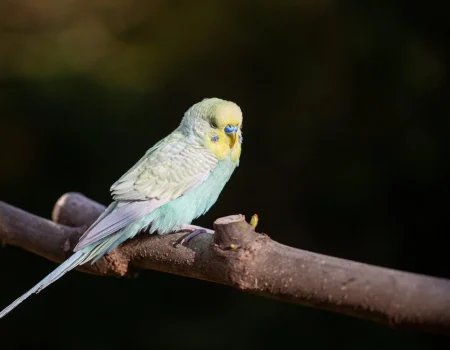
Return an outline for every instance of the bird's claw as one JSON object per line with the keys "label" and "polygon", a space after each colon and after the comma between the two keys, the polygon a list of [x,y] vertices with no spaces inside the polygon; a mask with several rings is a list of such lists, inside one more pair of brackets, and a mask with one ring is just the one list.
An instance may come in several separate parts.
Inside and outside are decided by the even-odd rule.
{"label": "bird's claw", "polygon": [[183,245],[189,241],[193,238],[203,233],[214,234],[214,230],[209,229],[198,226],[192,225],[186,225],[181,227],[179,231],[190,231],[190,233],[180,241],[180,244]]}

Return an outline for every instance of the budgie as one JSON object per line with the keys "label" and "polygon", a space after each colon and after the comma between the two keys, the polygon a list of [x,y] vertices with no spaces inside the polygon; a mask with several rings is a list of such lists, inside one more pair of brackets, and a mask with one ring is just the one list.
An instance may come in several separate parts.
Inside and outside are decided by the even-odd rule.
{"label": "budgie", "polygon": [[3,310],[0,314],[0,319],[32,294],[37,293],[76,267],[88,262],[94,263],[104,255],[110,252],[120,244],[133,237],[141,231],[160,234],[165,234],[182,230],[190,231],[192,236],[204,231],[200,227],[191,225],[192,221],[209,210],[216,200],[239,163],[242,139],[242,113],[240,107],[232,102],[216,98],[209,98],[195,104],[187,110],[177,128],[147,151],[143,157],[110,188],[113,200],[104,212],[81,237],[72,255],[39,283]]}

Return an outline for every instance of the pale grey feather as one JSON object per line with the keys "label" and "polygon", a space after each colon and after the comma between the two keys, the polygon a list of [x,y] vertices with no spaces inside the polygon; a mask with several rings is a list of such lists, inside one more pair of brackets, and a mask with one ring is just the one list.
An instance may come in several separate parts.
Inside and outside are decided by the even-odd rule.
{"label": "pale grey feather", "polygon": [[168,202],[168,200],[155,200],[130,202],[122,202],[118,203],[113,210],[102,218],[95,226],[91,228],[84,234],[73,251],[77,251],[110,235],[124,228],[136,220],[141,218],[155,209]]}

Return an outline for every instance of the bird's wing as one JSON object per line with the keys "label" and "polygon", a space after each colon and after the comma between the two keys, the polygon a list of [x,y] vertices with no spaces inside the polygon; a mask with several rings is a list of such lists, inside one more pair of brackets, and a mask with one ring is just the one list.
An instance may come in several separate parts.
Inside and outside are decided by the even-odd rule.
{"label": "bird's wing", "polygon": [[113,234],[124,228],[136,220],[141,218],[153,210],[166,203],[168,201],[156,200],[149,201],[123,202],[113,202],[106,210],[103,216],[92,225],[81,237],[73,251],[77,251],[87,246]]}
{"label": "bird's wing", "polygon": [[164,144],[152,151],[150,151],[128,172],[117,181],[111,188],[111,190],[114,200],[121,201],[131,201],[142,200],[163,199],[172,200],[191,190],[204,181],[215,167],[218,161],[212,152],[200,145],[196,144],[191,144],[185,141],[177,141]]}
{"label": "bird's wing", "polygon": [[148,151],[144,157],[111,187],[111,192],[115,201],[106,211],[102,218],[93,225],[84,233],[75,249],[77,251],[114,233],[166,203],[177,198],[190,191],[206,180],[212,170],[216,167],[218,160],[210,151],[199,145],[176,139],[169,139],[165,142],[161,142]]}

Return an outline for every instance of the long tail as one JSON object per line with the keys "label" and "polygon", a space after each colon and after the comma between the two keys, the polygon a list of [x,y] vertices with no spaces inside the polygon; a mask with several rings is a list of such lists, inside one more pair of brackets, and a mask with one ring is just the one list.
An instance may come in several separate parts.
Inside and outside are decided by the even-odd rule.
{"label": "long tail", "polygon": [[52,283],[60,278],[66,273],[71,270],[85,262],[89,255],[89,249],[83,249],[75,253],[63,263],[31,289],[16,300],[3,310],[0,313],[0,318],[2,318],[16,307],[26,299],[33,293],[37,293]]}
{"label": "long tail", "polygon": [[[139,219],[137,222],[131,224],[125,228],[114,233],[77,251],[47,276],[32,288],[0,312],[0,319],[11,311],[26,299],[34,293],[38,293],[43,289],[60,278],[66,273],[80,265],[90,261],[93,264],[105,254],[110,252],[121,243],[127,239],[133,237],[143,226],[149,224],[144,220],[142,223]],[[99,219],[93,226],[100,221]]]}
{"label": "long tail", "polygon": [[[11,311],[34,293],[38,293],[45,288],[60,278],[65,274],[78,266],[83,264],[89,261],[93,264],[106,253],[111,252],[114,248],[125,240],[133,236],[137,231],[137,229],[133,230],[128,230],[120,231],[102,240],[88,246],[76,252],[42,280],[27,292],[17,299],[3,310],[0,313],[0,319]],[[137,228],[140,225],[136,225]]]}

